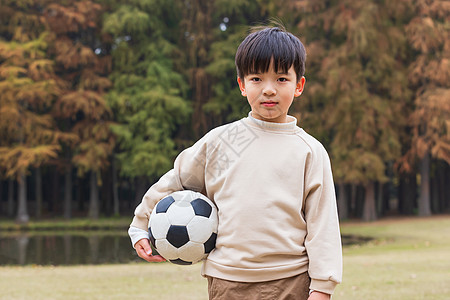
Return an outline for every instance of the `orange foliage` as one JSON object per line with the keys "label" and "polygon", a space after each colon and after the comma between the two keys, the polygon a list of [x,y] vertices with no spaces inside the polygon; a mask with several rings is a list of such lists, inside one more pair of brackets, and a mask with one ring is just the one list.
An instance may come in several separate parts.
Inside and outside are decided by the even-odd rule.
{"label": "orange foliage", "polygon": [[106,37],[100,33],[100,15],[102,11],[102,6],[91,1],[70,1],[63,4],[52,3],[45,10],[45,16],[52,34],[53,42],[49,53],[54,56],[55,66],[55,71],[58,76],[56,80],[61,91],[53,106],[52,112],[55,118],[62,120],[71,120],[64,123],[71,125],[64,130],[77,136],[78,140],[77,144],[71,143],[72,151],[76,153],[72,160],[79,168],[80,175],[90,170],[98,171],[108,165],[108,158],[114,146],[114,140],[109,128],[109,123],[112,118],[112,113],[104,98],[104,94],[111,86],[111,81],[106,77],[111,68],[111,57],[102,55],[98,56],[94,52],[95,47]]}
{"label": "orange foliage", "polygon": [[429,0],[419,0],[416,6],[418,14],[406,27],[406,31],[410,45],[419,52],[410,68],[409,81],[415,90],[415,110],[410,118],[410,123],[413,128],[412,146],[406,156],[410,162],[417,156],[421,158],[428,153],[437,158],[442,159],[450,164],[450,132],[449,128],[450,118],[450,58],[450,5],[449,1]]}
{"label": "orange foliage", "polygon": [[72,6],[67,7],[56,3],[52,4],[47,7],[45,16],[48,20],[51,30],[57,34],[65,34],[71,32],[78,33],[89,28],[96,28],[96,20],[101,10],[101,5],[90,1],[81,1],[79,2],[74,2]]}

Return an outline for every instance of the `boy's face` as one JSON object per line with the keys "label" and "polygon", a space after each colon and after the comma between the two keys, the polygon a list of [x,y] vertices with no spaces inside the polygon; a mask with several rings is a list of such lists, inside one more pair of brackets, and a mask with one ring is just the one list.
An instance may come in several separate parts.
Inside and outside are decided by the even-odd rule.
{"label": "boy's face", "polygon": [[238,77],[238,82],[242,95],[246,96],[252,110],[252,116],[257,119],[270,122],[285,123],[287,118],[288,111],[293,101],[294,97],[299,97],[303,90],[305,82],[304,76],[297,82],[296,74],[292,65],[287,73],[275,73],[272,61],[270,68],[266,73],[254,74],[249,74],[242,80]]}

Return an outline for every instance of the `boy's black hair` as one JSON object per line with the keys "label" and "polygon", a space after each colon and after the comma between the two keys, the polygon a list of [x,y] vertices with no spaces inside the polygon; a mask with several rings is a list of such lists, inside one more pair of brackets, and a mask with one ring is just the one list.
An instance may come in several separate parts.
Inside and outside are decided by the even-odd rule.
{"label": "boy's black hair", "polygon": [[292,65],[297,76],[297,82],[305,74],[305,68],[306,52],[304,46],[298,38],[285,30],[281,25],[277,27],[259,27],[253,32],[249,34],[239,46],[236,53],[235,62],[238,76],[243,80],[244,76],[251,74],[264,73],[268,71],[270,66],[271,60],[273,59],[275,72],[280,73],[286,73]]}

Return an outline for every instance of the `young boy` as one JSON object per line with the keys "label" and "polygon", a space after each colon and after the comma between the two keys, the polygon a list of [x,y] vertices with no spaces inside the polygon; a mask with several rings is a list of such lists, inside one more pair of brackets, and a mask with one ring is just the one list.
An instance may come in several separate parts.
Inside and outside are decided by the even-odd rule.
{"label": "young boy", "polygon": [[305,84],[304,69],[306,56],[304,47],[296,37],[279,27],[265,27],[248,35],[238,48],[236,55],[237,79],[242,95],[246,97],[252,109],[247,118],[213,129],[191,147],[183,151],[175,160],[174,167],[149,189],[136,209],[134,218],[129,230],[132,242],[139,256],[148,261],[163,261],[162,257],[152,256],[147,230],[150,213],[158,201],[172,192],[187,189],[201,192],[214,202],[218,209],[219,223],[216,247],[203,263],[202,275],[208,278],[209,299],[329,299],[342,276],[342,261],[341,244],[334,188],[330,163],[327,153],[321,144],[296,125],[297,120],[287,113],[294,99],[302,94]]}

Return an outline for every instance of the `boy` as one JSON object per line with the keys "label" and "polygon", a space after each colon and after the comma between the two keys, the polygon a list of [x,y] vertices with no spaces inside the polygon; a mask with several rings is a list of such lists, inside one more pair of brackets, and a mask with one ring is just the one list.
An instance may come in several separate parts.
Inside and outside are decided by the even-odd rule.
{"label": "boy", "polygon": [[209,299],[329,299],[342,276],[342,254],[334,188],[329,158],[322,145],[296,125],[297,120],[287,113],[294,99],[302,93],[305,84],[304,69],[306,54],[302,44],[295,36],[278,27],[266,27],[248,35],[238,48],[236,55],[237,79],[242,95],[246,97],[252,109],[247,118],[213,129],[191,147],[183,151],[176,159],[173,168],[148,190],[137,209],[129,231],[134,246],[139,256],[148,261],[163,261],[162,257],[152,256],[147,233],[148,220],[152,209],[159,200],[174,191],[188,189],[202,192],[217,205],[219,217],[219,225],[216,246],[202,266],[202,275],[208,278]]}

